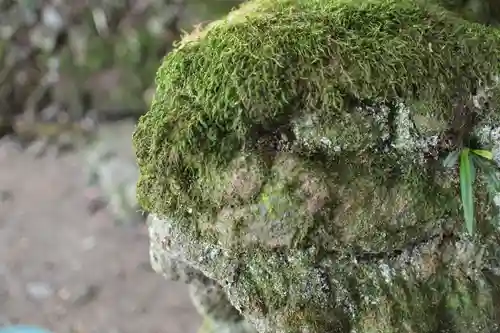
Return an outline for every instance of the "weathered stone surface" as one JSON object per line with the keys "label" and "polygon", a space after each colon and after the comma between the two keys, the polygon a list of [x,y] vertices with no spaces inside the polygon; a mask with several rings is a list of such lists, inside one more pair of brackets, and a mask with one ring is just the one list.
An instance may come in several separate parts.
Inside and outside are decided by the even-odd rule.
{"label": "weathered stone surface", "polygon": [[[311,247],[303,250],[254,248],[241,254],[223,249],[212,243],[204,242],[177,229],[178,225],[171,221],[153,218],[151,224],[151,239],[153,244],[164,244],[162,249],[152,250],[152,257],[158,260],[168,260],[173,253],[188,271],[197,270],[198,282],[208,277],[221,283],[231,303],[261,332],[494,332],[499,328],[496,319],[497,296],[495,291],[498,281],[499,267],[495,255],[497,246],[494,239],[482,245],[477,245],[472,242],[444,236],[435,238],[392,253],[366,254],[357,256],[323,252],[318,248]],[[221,308],[227,302],[219,300],[208,309]],[[172,266],[156,267],[159,272],[170,271]],[[228,307],[225,313],[214,311],[224,318],[231,312]]]}
{"label": "weathered stone surface", "polygon": [[163,275],[168,279],[189,284],[191,298],[197,310],[205,319],[204,323],[200,329],[199,333],[255,333],[255,330],[232,305],[229,301],[223,288],[214,280],[208,277],[185,261],[182,252],[178,252],[171,247],[168,231],[164,238],[159,239],[155,229],[155,220],[154,215],[149,215],[147,221],[150,230],[151,242],[150,253],[152,266],[154,270]]}
{"label": "weathered stone surface", "polygon": [[497,209],[487,201],[482,177],[476,181],[478,234],[473,238],[464,233],[456,170],[445,170],[440,161],[452,150],[467,144],[495,150],[500,122],[498,114],[498,81],[494,74],[500,72],[500,30],[470,22],[432,3],[409,0],[255,0],[230,13],[228,17],[186,37],[164,62],[159,71],[157,92],[150,111],[142,118],[133,137],[140,171],[137,194],[143,207],[154,213],[150,225],[154,269],[163,272],[172,267],[216,282],[234,308],[260,333],[329,332],[387,333],[404,332],[497,332],[499,323],[497,291],[499,279]]}

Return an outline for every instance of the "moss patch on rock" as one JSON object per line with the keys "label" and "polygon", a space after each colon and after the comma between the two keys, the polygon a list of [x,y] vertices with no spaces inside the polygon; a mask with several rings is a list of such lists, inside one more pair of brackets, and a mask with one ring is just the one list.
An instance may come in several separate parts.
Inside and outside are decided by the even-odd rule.
{"label": "moss patch on rock", "polygon": [[[248,244],[263,244],[284,232],[287,236],[280,245],[299,247],[314,244],[333,249],[369,251],[384,251],[399,247],[440,231],[442,226],[435,222],[459,214],[456,186],[442,175],[434,157],[428,158],[426,149],[438,144],[428,140],[443,135],[443,128],[427,128],[423,137],[412,135],[412,113],[449,125],[454,115],[454,108],[462,93],[476,91],[479,82],[489,83],[500,70],[500,31],[469,22],[438,6],[417,1],[373,0],[307,0],[256,0],[246,4],[223,19],[186,38],[177,49],[167,56],[157,74],[157,90],[151,109],[141,120],[133,137],[141,175],[138,184],[139,199],[143,207],[162,216],[170,216],[217,239],[223,239],[223,230],[232,230],[241,236],[238,241]],[[231,192],[231,180],[243,169],[254,171],[245,186],[249,189],[242,200],[222,194]],[[254,236],[252,242],[243,236],[253,223],[269,234],[265,237]],[[303,124],[309,123],[314,131],[307,142]],[[220,217],[223,209],[232,209],[227,221]],[[308,183],[322,183],[308,190]],[[301,231],[290,236],[301,225]],[[273,198],[280,198],[267,207]]]}

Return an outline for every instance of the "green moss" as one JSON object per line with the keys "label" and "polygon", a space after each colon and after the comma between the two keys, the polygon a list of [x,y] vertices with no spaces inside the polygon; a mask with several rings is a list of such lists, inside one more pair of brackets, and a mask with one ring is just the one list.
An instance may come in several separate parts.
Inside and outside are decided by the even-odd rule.
{"label": "green moss", "polygon": [[[338,117],[345,112],[348,100],[353,98],[377,101],[388,101],[397,98],[425,100],[432,110],[449,118],[450,101],[459,87],[472,89],[479,78],[487,81],[490,73],[498,71],[500,32],[465,22],[433,6],[418,4],[412,1],[318,1],[256,1],[267,6],[262,13],[250,13],[238,23],[222,22],[211,27],[200,40],[186,44],[169,55],[158,72],[156,96],[150,111],[140,122],[134,139],[142,175],[139,184],[140,200],[146,209],[166,214],[176,210],[178,204],[192,202],[195,193],[190,193],[191,184],[197,181],[208,163],[212,167],[223,167],[231,161],[235,153],[251,143],[251,132],[257,127],[273,128],[287,123],[299,114],[316,113],[327,128],[335,130]],[[172,188],[167,184],[166,179],[176,179],[184,194],[176,205],[171,198]]]}

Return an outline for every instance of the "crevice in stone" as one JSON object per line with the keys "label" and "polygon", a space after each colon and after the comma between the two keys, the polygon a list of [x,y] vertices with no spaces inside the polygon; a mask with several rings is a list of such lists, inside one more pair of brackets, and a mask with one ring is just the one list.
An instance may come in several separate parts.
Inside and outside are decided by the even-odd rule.
{"label": "crevice in stone", "polygon": [[293,131],[290,121],[286,120],[276,127],[259,125],[254,127],[251,131],[251,143],[249,149],[257,152],[262,158],[266,167],[263,170],[265,182],[264,180],[259,189],[250,201],[254,201],[259,199],[272,176],[272,169],[276,156],[281,152],[290,150],[294,143],[297,139]]}
{"label": "crevice in stone", "polygon": [[461,96],[454,105],[451,119],[449,123],[448,128],[444,135],[439,142],[438,146],[444,150],[449,151],[461,148],[464,145],[469,146],[472,140],[471,135],[474,128],[480,120],[479,114],[474,109],[471,99]]}
{"label": "crevice in stone", "polygon": [[387,107],[389,108],[389,112],[387,117],[387,121],[389,129],[389,137],[382,142],[382,151],[387,150],[385,149],[390,149],[394,143],[396,138],[397,128],[396,119],[397,121],[397,108],[395,104],[396,103],[388,103]]}
{"label": "crevice in stone", "polygon": [[[455,234],[452,230],[427,236],[409,243],[404,247],[393,249],[389,251],[378,252],[356,251],[351,251],[349,254],[352,258],[354,262],[361,263],[370,263],[382,260],[393,260],[405,253],[411,252],[420,246],[422,246],[438,239],[440,240],[440,246],[445,243],[457,239]],[[319,251],[320,255],[319,261],[322,258],[330,256],[337,257],[345,257],[346,253],[336,250],[330,250],[326,251]]]}
{"label": "crevice in stone", "polygon": [[263,158],[268,167],[272,166],[274,159],[279,152],[287,151],[296,140],[295,135],[289,122],[285,122],[276,126],[269,126],[259,125],[254,127],[251,132],[252,133],[251,142],[252,142],[251,149],[256,150]]}

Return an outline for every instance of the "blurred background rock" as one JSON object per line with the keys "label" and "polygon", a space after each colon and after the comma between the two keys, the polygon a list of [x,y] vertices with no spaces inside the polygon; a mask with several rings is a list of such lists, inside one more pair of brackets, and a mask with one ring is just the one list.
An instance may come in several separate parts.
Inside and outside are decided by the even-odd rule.
{"label": "blurred background rock", "polygon": [[[37,316],[45,316],[52,311],[46,301],[53,298],[66,298],[68,302],[80,292],[68,290],[68,286],[58,288],[52,278],[42,279],[47,265],[55,265],[60,281],[64,275],[71,285],[73,281],[60,258],[67,247],[74,243],[66,233],[76,234],[93,227],[92,235],[87,235],[84,241],[86,248],[100,248],[94,243],[105,242],[107,251],[93,255],[89,276],[95,276],[109,268],[110,255],[121,256],[123,242],[133,248],[130,232],[140,234],[139,250],[127,249],[131,270],[138,269],[154,275],[148,268],[147,235],[144,224],[145,214],[139,211],[135,198],[135,185],[137,174],[131,143],[131,136],[136,121],[146,110],[154,92],[154,77],[161,60],[170,50],[182,34],[223,15],[242,1],[234,0],[0,0],[0,325],[21,322],[44,324]],[[64,326],[64,320],[52,318],[46,322],[47,328],[71,332],[91,332],[92,322]],[[103,213],[119,225],[131,227],[134,231],[115,231],[113,237],[100,234],[105,226],[91,227],[102,220]],[[163,285],[162,277],[143,278],[149,285],[144,292],[154,292],[155,284]],[[95,286],[81,277],[83,285],[75,289],[96,291]],[[114,328],[108,332],[154,331],[129,327],[125,329]],[[35,314],[31,312],[33,299],[42,304]],[[128,291],[116,288],[116,302]],[[116,305],[109,299],[108,307],[111,312]],[[25,248],[31,254],[21,255],[20,248]],[[167,328],[158,332],[178,332]],[[83,202],[86,211],[77,210]],[[156,278],[162,281],[154,283],[147,282]],[[76,254],[71,262],[80,260]]]}
{"label": "blurred background rock", "polygon": [[[60,152],[90,143],[84,158],[90,185],[101,186],[106,192],[104,200],[109,202],[119,222],[136,218],[136,208],[133,203],[136,176],[129,141],[135,120],[145,112],[154,92],[154,77],[160,61],[171,49],[182,33],[224,14],[241,1],[234,0],[103,0],[72,1],[68,0],[1,0],[0,8],[0,136],[13,136],[38,154],[43,154],[49,146]],[[101,131],[97,126],[107,126]],[[120,121],[116,128],[112,123]],[[94,202],[93,207],[100,206]]]}

